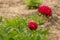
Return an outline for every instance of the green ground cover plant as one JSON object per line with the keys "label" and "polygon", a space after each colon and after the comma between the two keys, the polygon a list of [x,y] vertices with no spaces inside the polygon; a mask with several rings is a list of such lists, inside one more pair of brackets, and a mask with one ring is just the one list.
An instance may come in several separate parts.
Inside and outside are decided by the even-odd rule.
{"label": "green ground cover plant", "polygon": [[[46,36],[50,34],[49,29],[43,30],[42,29],[41,25],[45,24],[44,23],[45,19],[42,19],[45,17],[42,15],[37,16],[39,15],[35,16],[36,17],[32,16],[28,16],[24,18],[19,17],[8,19],[10,18],[4,18],[6,19],[1,18],[2,22],[0,22],[0,40],[49,40],[51,39],[47,38],[48,37]],[[33,22],[39,23],[36,25],[38,25],[36,29],[37,30],[31,30],[28,25],[29,25],[29,23],[32,19],[32,23]],[[32,25],[31,23],[30,27]],[[34,29],[33,27],[32,29]],[[42,17],[42,18],[41,19],[41,17]]]}
{"label": "green ground cover plant", "polygon": [[26,6],[30,9],[36,9],[37,8],[43,3],[42,0],[26,0]]}

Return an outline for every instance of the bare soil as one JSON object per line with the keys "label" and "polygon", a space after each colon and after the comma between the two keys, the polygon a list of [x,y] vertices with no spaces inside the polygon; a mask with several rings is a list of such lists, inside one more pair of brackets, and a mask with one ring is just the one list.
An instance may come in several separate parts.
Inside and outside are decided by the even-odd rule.
{"label": "bare soil", "polygon": [[[27,0],[0,0],[0,16],[3,16],[5,18],[10,18],[14,17],[18,15],[18,16],[31,14],[36,12],[38,10],[36,9],[28,9],[25,5],[25,1]],[[43,27],[46,28],[50,28],[50,31],[54,34],[52,34],[48,36],[53,40],[60,40],[60,0],[43,0],[43,5],[46,5],[52,8],[53,13],[53,17],[50,19],[49,20],[49,21],[44,24]]]}

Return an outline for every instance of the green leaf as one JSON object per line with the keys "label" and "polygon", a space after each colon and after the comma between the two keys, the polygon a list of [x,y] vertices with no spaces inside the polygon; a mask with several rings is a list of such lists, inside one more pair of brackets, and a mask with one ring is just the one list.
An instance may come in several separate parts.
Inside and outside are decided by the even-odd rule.
{"label": "green leaf", "polygon": [[42,40],[40,36],[37,36],[37,40]]}
{"label": "green leaf", "polygon": [[49,31],[49,29],[47,29],[41,32],[42,35],[46,35],[51,34]]}
{"label": "green leaf", "polygon": [[13,38],[9,38],[9,40],[15,40]]}
{"label": "green leaf", "polygon": [[0,40],[3,40],[4,38],[1,34],[0,36]]}
{"label": "green leaf", "polygon": [[2,16],[0,16],[0,22],[2,22]]}

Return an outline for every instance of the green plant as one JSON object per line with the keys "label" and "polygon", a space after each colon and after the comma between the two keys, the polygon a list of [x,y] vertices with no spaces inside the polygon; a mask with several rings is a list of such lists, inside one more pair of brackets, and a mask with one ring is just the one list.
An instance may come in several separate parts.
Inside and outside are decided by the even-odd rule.
{"label": "green plant", "polygon": [[[7,18],[3,20],[5,21],[2,21],[1,25],[0,23],[0,40],[49,40],[51,39],[47,38],[47,35],[51,34],[50,33],[48,29],[44,30],[43,31],[41,26],[42,24],[41,23],[45,20],[38,18],[41,16],[34,16],[36,17],[32,16],[27,16],[25,19],[18,17],[11,19],[7,19]],[[39,25],[37,29],[38,30],[30,30],[28,27],[28,22],[31,21],[32,20],[38,23]],[[43,17],[43,16],[42,15],[42,17]],[[31,19],[31,20],[30,21],[30,19]],[[40,21],[40,22],[39,23],[39,21]]]}
{"label": "green plant", "polygon": [[42,4],[42,0],[26,0],[26,6],[31,9],[32,8],[36,9],[37,8]]}
{"label": "green plant", "polygon": [[2,16],[0,16],[0,22],[2,22]]}

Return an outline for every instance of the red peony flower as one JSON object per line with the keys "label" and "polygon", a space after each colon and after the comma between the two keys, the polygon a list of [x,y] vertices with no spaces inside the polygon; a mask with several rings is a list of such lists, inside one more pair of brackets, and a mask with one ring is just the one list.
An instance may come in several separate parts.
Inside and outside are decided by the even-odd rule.
{"label": "red peony flower", "polygon": [[30,30],[36,30],[38,26],[39,25],[35,22],[29,22],[29,24],[28,25]]}
{"label": "red peony flower", "polygon": [[40,12],[42,14],[46,15],[46,17],[52,16],[52,12],[51,8],[50,8],[47,6],[42,6],[38,8],[38,12]]}

